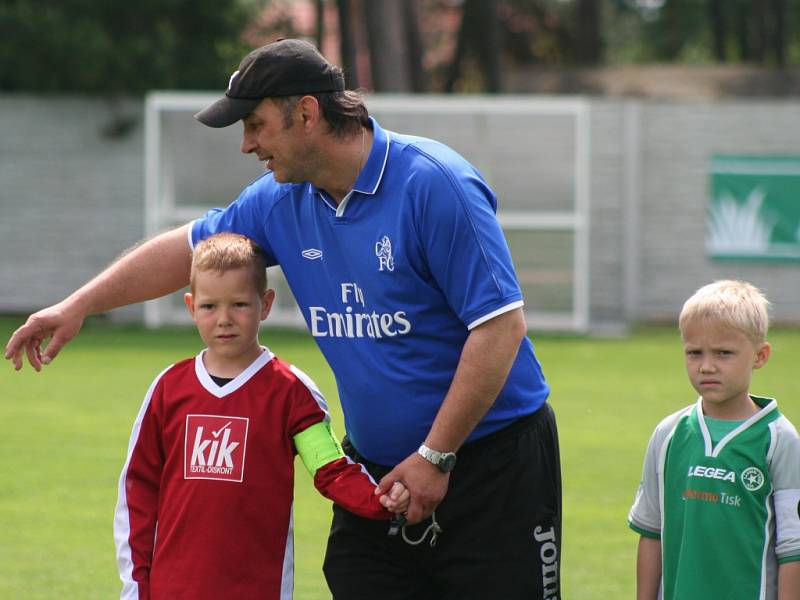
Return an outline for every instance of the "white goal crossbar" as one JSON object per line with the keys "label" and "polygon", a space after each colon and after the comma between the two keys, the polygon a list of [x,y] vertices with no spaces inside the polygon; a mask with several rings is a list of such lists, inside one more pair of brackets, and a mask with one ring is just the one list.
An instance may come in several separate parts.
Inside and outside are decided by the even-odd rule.
{"label": "white goal crossbar", "polygon": [[[585,332],[589,326],[590,104],[583,98],[526,96],[443,96],[371,95],[365,99],[370,112],[388,129],[435,138],[455,148],[478,167],[500,198],[499,220],[508,237],[519,241],[510,243],[526,298],[526,318],[531,329]],[[249,180],[243,175],[203,163],[234,157],[240,129],[212,130],[216,137],[198,133],[202,128],[190,116],[218,98],[218,94],[183,92],[153,92],[147,95],[145,110],[145,226],[147,237],[198,217],[213,206],[220,206],[233,199]],[[270,270],[270,287],[277,287],[279,299],[270,316],[271,324],[304,327],[304,322],[277,267]],[[145,304],[145,322],[148,327],[188,322],[188,316],[180,301],[168,297]],[[210,201],[196,202],[196,187],[190,198],[182,197],[183,179],[194,182],[204,179],[225,190],[222,201],[217,193]],[[536,289],[546,292],[549,285],[562,285],[566,291],[555,307],[543,310]],[[531,251],[538,239],[547,235],[564,235],[563,250]],[[566,253],[569,265],[552,269],[539,261],[561,263]],[[530,254],[531,267],[519,266],[519,256]],[[198,146],[205,150],[202,159],[197,159]],[[530,291],[526,290],[526,281],[531,281]]]}

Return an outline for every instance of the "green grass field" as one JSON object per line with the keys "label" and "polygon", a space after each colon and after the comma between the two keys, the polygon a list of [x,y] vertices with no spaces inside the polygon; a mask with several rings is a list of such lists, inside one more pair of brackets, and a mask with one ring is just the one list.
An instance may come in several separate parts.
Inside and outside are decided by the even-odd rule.
{"label": "green grass field", "polygon": [[[108,599],[119,595],[111,525],[119,473],[125,456],[131,426],[149,383],[165,366],[202,348],[194,329],[172,329],[155,332],[90,323],[55,362],[38,375],[28,367],[16,374],[8,362],[0,367],[0,598],[33,600],[57,598]],[[625,339],[595,339],[533,335],[537,351],[553,390],[551,400],[559,421],[564,485],[564,543],[562,559],[562,597],[583,600],[633,597],[636,537],[626,526],[626,516],[638,482],[644,449],[653,427],[662,417],[693,401],[694,394],[685,378],[678,338],[673,328],[647,328]],[[298,464],[296,502],[296,598],[303,600],[329,599],[321,568],[330,514],[329,502],[316,493],[302,465]],[[796,424],[800,424],[800,380],[794,371],[800,351],[800,329],[772,331],[773,358],[754,378],[753,392],[778,397],[782,411]],[[306,333],[263,331],[262,343],[312,376],[330,401],[339,435],[343,433],[333,380],[318,350]],[[21,320],[0,318],[1,346]]]}

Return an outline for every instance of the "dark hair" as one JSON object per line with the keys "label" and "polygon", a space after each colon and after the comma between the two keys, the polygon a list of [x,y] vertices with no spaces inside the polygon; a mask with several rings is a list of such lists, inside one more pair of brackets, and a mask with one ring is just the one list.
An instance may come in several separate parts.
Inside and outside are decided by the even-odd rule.
{"label": "dark hair", "polygon": [[[360,91],[345,90],[345,91],[326,92],[310,94],[318,101],[323,119],[327,122],[331,129],[331,134],[338,138],[347,138],[357,135],[363,127],[369,127],[369,114]],[[291,127],[293,123],[292,112],[294,107],[303,96],[297,95],[284,97],[276,97],[272,99],[282,111],[285,127]]]}

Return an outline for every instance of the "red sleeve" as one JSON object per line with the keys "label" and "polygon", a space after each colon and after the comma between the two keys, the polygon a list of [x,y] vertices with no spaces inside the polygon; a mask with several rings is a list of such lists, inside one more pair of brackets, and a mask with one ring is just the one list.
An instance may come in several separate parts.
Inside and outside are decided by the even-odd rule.
{"label": "red sleeve", "polygon": [[[318,469],[314,477],[314,484],[321,494],[351,512],[370,519],[388,520],[394,515],[382,506],[374,492],[376,484],[363,466],[347,457],[342,457],[326,464]],[[327,405],[321,393],[311,378],[295,367],[288,366],[296,379],[293,388],[290,422],[288,432],[291,437],[326,418],[328,414]]]}
{"label": "red sleeve", "polygon": [[369,475],[361,464],[355,463],[346,456],[326,464],[317,470],[314,479],[315,486],[321,494],[351,512],[363,517],[380,520],[388,520],[394,515],[379,503],[379,496],[374,495],[376,484]]}
{"label": "red sleeve", "polygon": [[144,600],[150,599],[149,582],[150,571],[154,550],[155,535],[158,516],[159,488],[164,463],[159,420],[154,412],[153,399],[160,392],[150,389],[134,425],[129,446],[129,455],[121,476],[115,528],[120,576],[123,582],[123,597],[127,591],[139,594],[131,596]]}

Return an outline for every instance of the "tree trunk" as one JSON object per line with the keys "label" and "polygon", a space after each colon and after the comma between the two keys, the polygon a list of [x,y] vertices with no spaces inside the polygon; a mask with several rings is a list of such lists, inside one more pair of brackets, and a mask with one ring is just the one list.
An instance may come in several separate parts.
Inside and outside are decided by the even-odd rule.
{"label": "tree trunk", "polygon": [[741,0],[737,0],[734,7],[737,36],[739,48],[739,57],[742,62],[747,62],[751,60],[752,56],[748,23],[749,22],[748,15],[749,10],[745,1]]}
{"label": "tree trunk", "polygon": [[461,75],[461,66],[466,54],[468,39],[468,12],[467,10],[470,0],[466,0],[462,13],[462,18],[457,35],[456,48],[451,62],[447,69],[447,75],[445,80],[444,89],[445,93],[453,93],[455,86]]}
{"label": "tree trunk", "polygon": [[709,0],[709,19],[711,23],[711,27],[713,39],[713,51],[716,61],[722,63],[726,62],[726,29],[725,25],[723,4],[724,0]]}
{"label": "tree trunk", "polygon": [[366,23],[369,41],[371,70],[374,90],[378,92],[410,92],[412,88],[408,66],[409,62],[405,41],[405,32],[403,26],[403,4],[394,0],[367,0],[364,4]]}
{"label": "tree trunk", "polygon": [[780,68],[786,65],[786,0],[772,0],[771,4],[772,20],[772,34],[771,39],[773,52],[776,63]]}
{"label": "tree trunk", "polygon": [[462,11],[462,21],[459,29],[455,54],[449,67],[445,85],[445,92],[452,92],[461,75],[461,66],[470,48],[477,50],[484,81],[485,90],[491,93],[499,93],[502,88],[502,79],[499,59],[502,45],[497,0],[465,0]]}
{"label": "tree trunk", "polygon": [[[502,83],[500,57],[502,47],[501,30],[499,21],[498,0],[484,0],[479,2],[480,14],[476,25],[476,34],[479,44],[480,60],[483,72],[486,91],[490,93],[498,93],[502,91]],[[480,36],[480,28],[477,23],[482,23],[485,35]]]}
{"label": "tree trunk", "polygon": [[336,0],[338,16],[341,63],[344,72],[347,89],[355,89],[360,88],[357,65],[357,48],[353,22],[351,0]]}
{"label": "tree trunk", "polygon": [[752,15],[751,19],[752,25],[751,31],[753,38],[752,47],[753,53],[753,58],[760,64],[764,64],[766,60],[767,38],[768,38],[767,27],[767,4],[766,0],[752,0]]}
{"label": "tree trunk", "polygon": [[315,0],[316,21],[315,26],[316,47],[322,52],[322,48],[325,31],[324,20],[325,4],[325,0]]}
{"label": "tree trunk", "polygon": [[601,31],[601,3],[596,0],[578,0],[576,4],[576,20],[575,53],[576,63],[584,65],[596,65],[603,62],[603,39]]}
{"label": "tree trunk", "polygon": [[423,65],[423,45],[419,27],[419,21],[416,3],[416,0],[403,0],[404,21],[406,32],[406,39],[408,51],[409,67],[409,72],[413,92],[423,92],[427,90],[427,82]]}

